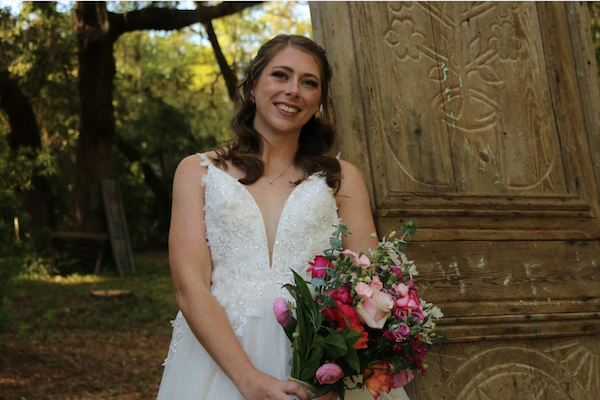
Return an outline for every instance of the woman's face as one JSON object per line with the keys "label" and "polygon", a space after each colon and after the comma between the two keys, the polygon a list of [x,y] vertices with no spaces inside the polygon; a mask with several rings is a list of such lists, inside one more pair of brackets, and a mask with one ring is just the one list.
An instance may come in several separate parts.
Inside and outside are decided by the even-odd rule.
{"label": "woman's face", "polygon": [[254,128],[263,135],[299,134],[302,128],[319,109],[321,96],[321,71],[318,63],[312,55],[289,45],[281,51],[266,65],[252,91],[255,99],[256,109],[254,120]]}

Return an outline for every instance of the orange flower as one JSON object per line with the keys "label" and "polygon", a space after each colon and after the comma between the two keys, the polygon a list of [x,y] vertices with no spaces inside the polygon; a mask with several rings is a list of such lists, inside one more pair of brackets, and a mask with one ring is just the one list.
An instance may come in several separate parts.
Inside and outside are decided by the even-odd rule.
{"label": "orange flower", "polygon": [[383,361],[373,365],[373,369],[369,368],[365,369],[364,376],[369,378],[365,381],[365,385],[369,391],[373,396],[375,400],[377,399],[382,391],[388,393],[390,392],[391,388],[390,384],[391,378],[391,372],[388,361]]}
{"label": "orange flower", "polygon": [[368,338],[368,334],[365,330],[363,326],[359,324],[360,325],[353,326],[350,328],[357,332],[361,333],[362,336],[353,344],[353,348],[357,350],[359,349],[363,349],[367,348]]}

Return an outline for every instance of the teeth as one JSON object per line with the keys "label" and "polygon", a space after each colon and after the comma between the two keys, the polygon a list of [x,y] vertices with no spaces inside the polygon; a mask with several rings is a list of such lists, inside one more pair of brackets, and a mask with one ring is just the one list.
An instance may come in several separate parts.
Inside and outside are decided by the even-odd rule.
{"label": "teeth", "polygon": [[276,106],[280,109],[289,113],[296,113],[300,110],[293,108],[292,108],[282,104],[277,104]]}

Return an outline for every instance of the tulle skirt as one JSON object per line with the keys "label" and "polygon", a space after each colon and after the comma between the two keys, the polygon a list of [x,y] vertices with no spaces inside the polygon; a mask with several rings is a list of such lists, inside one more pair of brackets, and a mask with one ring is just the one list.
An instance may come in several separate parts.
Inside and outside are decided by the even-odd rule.
{"label": "tulle skirt", "polygon": [[[187,324],[180,311],[173,323],[174,329],[169,352],[164,364],[164,370],[157,400],[244,400],[237,388],[214,361],[198,341]],[[271,294],[262,300],[258,315],[249,317],[241,335],[238,335],[238,339],[252,363],[260,370],[281,380],[285,380],[290,372],[291,345],[282,328],[278,325],[273,313],[273,302],[276,296]],[[346,400],[372,400],[373,398],[367,390],[346,392]],[[388,395],[382,394],[378,400],[409,400],[403,389],[394,390]]]}

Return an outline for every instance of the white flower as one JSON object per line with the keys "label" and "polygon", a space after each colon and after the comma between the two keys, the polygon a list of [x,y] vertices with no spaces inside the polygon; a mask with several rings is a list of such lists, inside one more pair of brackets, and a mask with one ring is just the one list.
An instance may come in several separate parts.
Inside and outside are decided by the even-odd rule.
{"label": "white flower", "polygon": [[414,264],[414,261],[412,260],[408,260],[408,259],[404,253],[401,253],[402,262],[405,264],[410,265]]}
{"label": "white flower", "polygon": [[429,312],[432,317],[438,319],[442,318],[444,315],[439,307],[435,306],[429,310]]}
{"label": "white flower", "polygon": [[388,254],[389,258],[393,261],[394,265],[400,265],[400,259],[397,253],[393,252],[388,252]]}
{"label": "white flower", "polygon": [[413,279],[413,276],[418,275],[420,275],[419,274],[416,268],[416,265],[412,264],[407,271],[410,276],[410,279]]}

